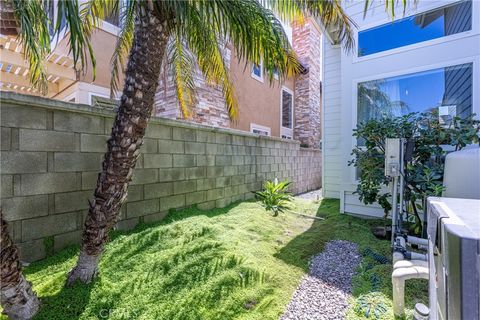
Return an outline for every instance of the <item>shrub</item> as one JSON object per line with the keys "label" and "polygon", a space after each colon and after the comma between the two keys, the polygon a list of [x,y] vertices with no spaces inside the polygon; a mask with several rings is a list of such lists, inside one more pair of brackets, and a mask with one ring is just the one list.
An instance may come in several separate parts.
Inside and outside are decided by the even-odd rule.
{"label": "shrub", "polygon": [[277,178],[273,181],[266,181],[263,186],[263,190],[254,193],[257,200],[260,200],[265,209],[273,212],[273,216],[277,216],[279,212],[283,212],[289,208],[289,204],[291,201],[291,196],[289,192],[288,193],[288,188],[291,183],[287,181],[278,182]]}
{"label": "shrub", "polygon": [[[375,119],[358,125],[353,134],[357,141],[364,141],[364,147],[356,145],[351,154],[355,157],[348,164],[357,167],[359,183],[356,192],[363,203],[368,204],[378,202],[382,207],[387,215],[391,208],[389,200],[392,194],[382,191],[383,187],[388,186],[390,179],[384,176],[385,144],[385,138],[405,138],[410,140],[413,146],[412,157],[406,161],[405,172],[405,185],[404,198],[407,203],[407,215],[419,222],[419,213],[427,196],[440,196],[443,190],[443,171],[446,152],[442,146],[453,146],[455,150],[459,150],[469,144],[479,142],[478,134],[480,127],[480,121],[473,119],[474,115],[465,119],[454,117],[449,125],[441,124],[437,112],[430,113],[413,113],[397,118],[389,118]],[[416,234],[419,231],[417,226]]]}

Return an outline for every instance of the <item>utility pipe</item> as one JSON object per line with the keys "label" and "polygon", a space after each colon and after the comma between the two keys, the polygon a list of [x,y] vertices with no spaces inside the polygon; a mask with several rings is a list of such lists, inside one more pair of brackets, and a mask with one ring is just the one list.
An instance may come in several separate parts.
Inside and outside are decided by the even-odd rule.
{"label": "utility pipe", "polygon": [[404,139],[400,139],[400,174],[399,179],[400,183],[399,190],[399,212],[398,210],[399,215],[397,218],[398,227],[398,231],[401,232],[402,228],[403,221],[404,199],[404,187],[405,189],[404,182]]}
{"label": "utility pipe", "polygon": [[397,252],[393,252],[393,264],[395,265],[397,261],[404,260],[405,258],[403,254],[403,253],[396,251]]}
{"label": "utility pipe", "polygon": [[395,262],[393,266],[393,269],[406,268],[417,266],[423,267],[427,267],[428,269],[428,262],[423,260],[400,260],[396,262]]}
{"label": "utility pipe", "polygon": [[392,196],[393,194],[392,201],[392,231],[391,244],[392,248],[394,247],[395,243],[396,232],[397,224],[397,212],[398,208],[397,203],[397,196],[398,180],[397,176],[393,177],[393,185]]}
{"label": "utility pipe", "polygon": [[[408,262],[413,266],[407,267],[399,267],[395,269],[392,274],[393,298],[393,307],[394,315],[400,317],[404,316],[405,301],[404,296],[405,292],[405,281],[409,279],[429,279],[429,271],[428,267],[424,267],[424,261],[418,262],[416,260],[412,260]],[[403,261],[399,261],[395,263],[403,266],[404,262]]]}
{"label": "utility pipe", "polygon": [[428,249],[428,239],[420,238],[419,237],[407,236],[407,242],[410,243],[418,245],[427,247]]}

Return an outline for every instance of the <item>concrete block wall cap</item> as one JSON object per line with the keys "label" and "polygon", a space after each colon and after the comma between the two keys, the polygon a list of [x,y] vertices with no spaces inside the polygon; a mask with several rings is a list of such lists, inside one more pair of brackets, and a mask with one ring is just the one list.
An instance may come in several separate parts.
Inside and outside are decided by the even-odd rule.
{"label": "concrete block wall cap", "polygon": [[115,112],[111,110],[107,110],[102,108],[93,107],[89,105],[83,104],[79,104],[68,102],[61,101],[43,97],[27,95],[11,92],[1,92],[0,99],[0,104],[7,103],[12,105],[29,106],[35,105],[35,107],[42,107],[47,109],[63,111],[68,111],[81,113],[85,113],[95,115],[99,115],[113,118],[115,116]]}
{"label": "concrete block wall cap", "polygon": [[304,147],[300,147],[300,150],[305,151],[312,151],[319,152],[322,150],[319,148],[314,148]]}
{"label": "concrete block wall cap", "polygon": [[[1,92],[0,99],[0,104],[7,103],[12,105],[41,107],[52,110],[67,111],[107,117],[112,118],[115,116],[115,112],[111,110],[107,110],[102,108],[93,107],[89,105],[61,101],[48,98],[21,94],[10,92]],[[227,128],[222,128],[188,122],[188,121],[170,119],[159,117],[152,117],[150,123],[160,124],[173,127],[188,128],[200,130],[227,134],[232,135],[256,138],[262,140],[279,141],[283,143],[300,145],[300,142],[295,140],[289,140],[278,137],[265,136],[239,130]]]}

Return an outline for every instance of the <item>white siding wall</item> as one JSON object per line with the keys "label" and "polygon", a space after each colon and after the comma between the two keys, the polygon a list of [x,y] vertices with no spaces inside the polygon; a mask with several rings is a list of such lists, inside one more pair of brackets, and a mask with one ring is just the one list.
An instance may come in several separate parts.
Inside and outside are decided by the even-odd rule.
{"label": "white siding wall", "polygon": [[[324,61],[325,68],[324,81],[324,177],[323,187],[325,196],[340,198],[342,211],[373,216],[381,216],[384,212],[377,206],[365,206],[358,201],[357,195],[352,195],[356,188],[355,173],[354,169],[346,164],[352,158],[350,154],[355,142],[352,136],[352,131],[356,125],[356,87],[358,82],[411,73],[463,63],[473,62],[474,112],[480,115],[480,26],[480,1],[473,0],[473,26],[471,31],[359,58],[354,54],[348,54],[338,48],[334,48],[329,44],[325,44]],[[359,30],[366,29],[392,21],[384,9],[384,2],[375,0],[363,20],[364,1],[347,1],[344,6],[348,14],[357,23]],[[411,7],[407,8],[406,15],[439,7],[457,1],[431,1],[419,1],[416,8]],[[403,9],[400,5],[397,10],[397,18],[401,18]]]}
{"label": "white siding wall", "polygon": [[340,102],[341,92],[341,48],[332,46],[324,36],[324,40],[323,47],[323,84],[322,133],[322,141],[323,171],[322,173],[323,181],[322,185],[324,197],[335,198],[339,198],[340,194],[340,188],[341,160],[342,156],[340,151],[341,143],[340,126],[341,128],[341,106]]}

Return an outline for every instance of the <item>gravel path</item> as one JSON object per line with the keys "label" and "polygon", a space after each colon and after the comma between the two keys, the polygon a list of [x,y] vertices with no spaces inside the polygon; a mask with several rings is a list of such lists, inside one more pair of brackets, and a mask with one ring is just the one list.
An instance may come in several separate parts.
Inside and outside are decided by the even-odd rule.
{"label": "gravel path", "polygon": [[348,306],[348,300],[351,294],[351,280],[357,267],[361,260],[357,244],[346,241],[336,240],[328,242],[323,252],[313,257],[311,262],[309,274],[304,276],[285,312],[280,319],[285,320],[318,320],[344,319]]}
{"label": "gravel path", "polygon": [[313,200],[318,200],[322,198],[321,193],[321,189],[317,189],[319,190],[316,190],[301,194],[297,195],[296,196],[296,197],[304,199]]}

